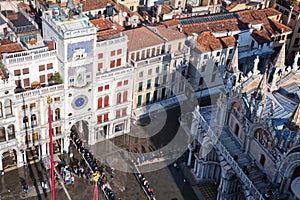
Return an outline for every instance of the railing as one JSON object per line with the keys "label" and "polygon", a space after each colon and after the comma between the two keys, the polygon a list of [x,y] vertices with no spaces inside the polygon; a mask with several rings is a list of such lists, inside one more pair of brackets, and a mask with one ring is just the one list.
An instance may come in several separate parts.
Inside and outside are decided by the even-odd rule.
{"label": "railing", "polygon": [[7,65],[8,64],[12,64],[16,63],[32,61],[32,60],[45,59],[56,55],[56,50],[53,50],[49,51],[47,47],[36,50],[29,51],[23,52],[14,53],[4,54],[3,57],[3,64]]}
{"label": "railing", "polygon": [[210,138],[215,145],[215,146],[219,151],[238,176],[245,186],[249,189],[251,194],[253,195],[255,199],[261,200],[265,200],[263,196],[254,185],[251,180],[250,180],[239,166],[237,162],[234,159],[226,148],[218,139],[218,137],[214,130],[210,127],[202,115],[197,111],[198,112],[194,112],[197,117],[198,121],[200,124],[210,137]]}
{"label": "railing", "polygon": [[62,90],[64,89],[64,85],[63,84],[59,84],[61,85],[49,86],[45,88],[42,88],[29,91],[21,93],[15,95],[17,101],[18,100],[19,100],[23,98],[23,96],[25,97],[29,97],[36,96],[48,93],[57,91]]}
{"label": "railing", "polygon": [[[65,38],[70,38],[84,35],[91,34],[96,34],[97,30],[97,29],[92,23],[88,22],[88,17],[82,14],[73,16],[73,20],[82,21],[82,25],[82,26],[75,29],[74,27],[68,27],[63,26],[65,22],[66,23],[69,23],[67,19],[67,17],[64,21],[63,19],[59,17],[55,18],[52,16],[51,12],[45,12],[42,17],[43,21],[47,22],[58,34]],[[86,23],[84,22],[83,21],[86,21]]]}
{"label": "railing", "polygon": [[97,42],[96,45],[97,48],[102,47],[104,47],[112,44],[116,44],[124,42],[126,42],[126,37],[127,39],[126,35],[125,35],[122,33],[120,33],[118,37],[110,40],[100,41],[102,42]]}
{"label": "railing", "polygon": [[146,66],[146,65],[158,63],[169,60],[171,59],[171,55],[169,54],[163,54],[155,56],[148,58],[146,58],[142,60],[137,61],[133,60],[130,60],[132,65],[136,68],[139,67]]}

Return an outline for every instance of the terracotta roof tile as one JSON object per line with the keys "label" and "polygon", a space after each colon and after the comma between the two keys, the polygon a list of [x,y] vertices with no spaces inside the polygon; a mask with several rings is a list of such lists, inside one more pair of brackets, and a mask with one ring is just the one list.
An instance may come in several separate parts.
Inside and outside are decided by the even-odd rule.
{"label": "terracotta roof tile", "polygon": [[116,4],[111,0],[84,0],[86,1],[81,1],[82,5],[83,12],[84,11],[94,10],[106,8],[107,4],[113,4],[111,5]]}
{"label": "terracotta roof tile", "polygon": [[[0,54],[5,53],[10,53],[19,52],[24,50],[19,43],[15,42],[11,42],[10,40],[4,39],[5,40],[0,40]],[[1,57],[2,59],[2,54]]]}
{"label": "terracotta roof tile", "polygon": [[229,36],[220,38],[216,38],[213,34],[212,32],[206,31],[208,32],[204,32],[197,37],[197,43],[196,48],[201,52],[208,52],[217,50],[221,49],[235,46],[237,42],[235,38],[233,36]]}
{"label": "terracotta roof tile", "polygon": [[163,37],[167,39],[169,41],[173,40],[182,39],[186,37],[184,33],[179,31],[177,28],[167,28],[167,27],[163,25],[159,25],[154,27],[157,29],[158,34],[159,34]]}
{"label": "terracotta roof tile", "polygon": [[[117,23],[116,22],[112,23],[109,19],[103,18],[105,19],[99,18],[97,19],[90,20],[90,22],[94,24],[94,25],[98,27],[97,34],[97,40],[100,41],[101,41],[114,38],[117,37],[119,37],[119,33],[125,29]],[[116,27],[113,27],[114,26]]]}
{"label": "terracotta roof tile", "polygon": [[247,25],[243,23],[239,23],[241,22],[237,19],[235,18],[232,19],[215,21],[211,22],[206,22],[195,24],[184,25],[183,27],[183,31],[189,35],[192,35],[192,33],[198,33],[198,34],[204,31],[210,31],[215,33],[218,32],[227,32],[231,31],[231,32],[248,29]]}
{"label": "terracotta roof tile", "polygon": [[267,34],[265,30],[261,30],[257,31],[253,31],[251,36],[252,36],[255,41],[259,44],[262,44],[267,43],[272,41],[271,37]]}
{"label": "terracotta roof tile", "polygon": [[177,27],[180,22],[180,20],[179,20],[171,19],[173,20],[168,20],[163,23],[168,27]]}
{"label": "terracotta roof tile", "polygon": [[129,30],[122,32],[128,36],[128,50],[131,51],[132,51],[145,48],[163,43],[164,41],[163,39],[145,27],[143,25],[142,27]]}

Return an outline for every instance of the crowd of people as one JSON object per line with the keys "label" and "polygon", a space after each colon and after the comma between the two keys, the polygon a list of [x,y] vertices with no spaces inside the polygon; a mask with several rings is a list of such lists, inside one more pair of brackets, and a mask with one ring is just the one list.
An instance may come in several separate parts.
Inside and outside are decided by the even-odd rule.
{"label": "crowd of people", "polygon": [[155,200],[154,192],[152,188],[150,186],[149,182],[144,176],[142,173],[138,172],[136,175],[139,181],[139,182],[144,190],[150,198],[151,200]]}
{"label": "crowd of people", "polygon": [[[75,164],[73,166],[73,172],[80,177],[84,176],[88,179],[93,180],[95,174],[98,173],[100,175],[97,182],[98,186],[102,188],[105,195],[109,200],[115,200],[116,198],[114,193],[111,189],[108,183],[108,179],[104,171],[104,167],[84,145],[82,141],[75,132],[71,132],[71,138],[75,144],[77,150],[83,157],[78,163],[75,158],[73,160]],[[112,178],[114,174],[114,173],[113,169],[112,172]]]}

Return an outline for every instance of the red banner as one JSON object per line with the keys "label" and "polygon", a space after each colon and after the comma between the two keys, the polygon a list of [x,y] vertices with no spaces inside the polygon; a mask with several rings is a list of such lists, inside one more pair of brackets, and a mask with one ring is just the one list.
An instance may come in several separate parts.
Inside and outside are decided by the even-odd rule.
{"label": "red banner", "polygon": [[98,200],[98,188],[97,184],[95,184],[94,189],[94,200]]}

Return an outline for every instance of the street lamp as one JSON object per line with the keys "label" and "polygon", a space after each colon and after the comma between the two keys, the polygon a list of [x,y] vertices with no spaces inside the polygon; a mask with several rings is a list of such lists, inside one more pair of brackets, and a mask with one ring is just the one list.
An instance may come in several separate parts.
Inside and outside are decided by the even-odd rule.
{"label": "street lamp", "polygon": [[51,107],[52,99],[49,95],[47,98],[48,108],[48,116],[49,128],[50,146],[50,153],[51,171],[51,177],[52,195],[52,200],[56,200],[55,184],[54,171],[54,164],[53,147],[53,140],[52,123],[52,116]]}

